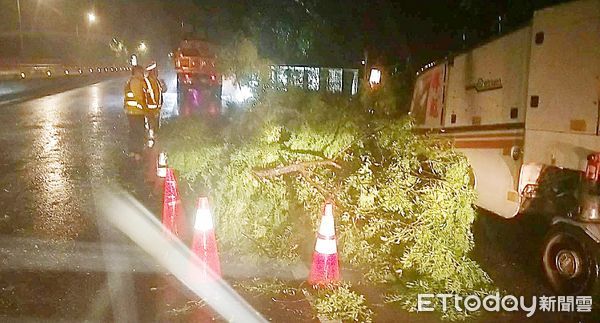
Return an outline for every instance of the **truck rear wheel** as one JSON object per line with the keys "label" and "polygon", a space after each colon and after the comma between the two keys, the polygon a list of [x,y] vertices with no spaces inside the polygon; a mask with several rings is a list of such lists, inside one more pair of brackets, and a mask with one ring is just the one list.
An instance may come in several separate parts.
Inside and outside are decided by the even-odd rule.
{"label": "truck rear wheel", "polygon": [[555,292],[565,295],[588,295],[595,291],[597,283],[599,270],[598,265],[598,258],[594,249],[596,243],[577,228],[566,226],[558,226],[551,229],[544,240],[542,256],[542,264],[545,277]]}

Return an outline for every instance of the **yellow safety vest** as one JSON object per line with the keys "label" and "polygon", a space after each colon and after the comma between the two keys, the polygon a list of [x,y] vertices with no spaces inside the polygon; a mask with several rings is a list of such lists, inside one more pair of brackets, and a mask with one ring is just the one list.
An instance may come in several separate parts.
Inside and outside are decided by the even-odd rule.
{"label": "yellow safety vest", "polygon": [[127,83],[124,90],[125,94],[124,101],[124,109],[126,114],[133,115],[144,115],[147,111],[147,107],[145,95],[147,91],[147,85],[142,80],[142,87],[143,93],[140,97],[140,93],[136,94],[131,88],[131,78]]}
{"label": "yellow safety vest", "polygon": [[162,106],[162,89],[160,83],[154,78],[144,78],[147,90],[146,95],[146,101],[148,109],[152,112],[161,108]]}

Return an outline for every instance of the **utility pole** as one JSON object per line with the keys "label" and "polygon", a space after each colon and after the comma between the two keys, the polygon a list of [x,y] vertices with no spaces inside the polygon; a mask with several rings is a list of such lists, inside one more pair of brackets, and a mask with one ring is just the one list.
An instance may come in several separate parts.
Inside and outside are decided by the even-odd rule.
{"label": "utility pole", "polygon": [[502,15],[498,15],[498,22],[497,20],[498,26],[498,34],[502,34]]}
{"label": "utility pole", "polygon": [[20,44],[20,57],[22,60],[24,53],[24,45],[23,41],[22,24],[21,9],[20,4],[20,0],[16,0],[18,15],[19,32]]}
{"label": "utility pole", "polygon": [[365,46],[363,58],[364,57],[362,64],[363,62],[363,68],[364,78],[366,82],[368,82],[368,78],[369,78],[367,71],[368,73],[368,63],[369,65],[368,56],[368,51],[366,47]]}

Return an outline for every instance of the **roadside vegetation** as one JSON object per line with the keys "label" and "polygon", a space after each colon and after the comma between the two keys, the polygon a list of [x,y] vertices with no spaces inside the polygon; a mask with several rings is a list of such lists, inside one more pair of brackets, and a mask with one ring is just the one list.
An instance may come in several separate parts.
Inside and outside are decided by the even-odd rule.
{"label": "roadside vegetation", "polygon": [[[259,80],[254,100],[246,109],[230,108],[218,119],[191,118],[166,123],[161,141],[169,156],[169,163],[197,194],[207,194],[211,200],[220,247],[250,263],[268,259],[281,266],[272,279],[247,283],[249,289],[282,284],[281,289],[296,288],[304,292],[317,313],[328,318],[369,322],[373,319],[372,302],[359,292],[367,286],[386,293],[381,301],[397,304],[411,311],[416,310],[417,293],[439,293],[462,294],[485,293],[492,288],[490,278],[468,255],[474,244],[471,227],[476,215],[473,205],[476,196],[470,184],[468,161],[448,144],[413,132],[410,118],[396,118],[398,101],[389,89],[363,89],[359,99],[297,89],[275,89],[268,83],[268,61],[261,59],[251,42],[242,39],[230,56],[223,56],[222,69],[226,74],[235,74],[240,83]],[[297,262],[309,265],[323,206],[326,201],[333,201],[341,266],[353,274],[343,283],[326,289],[315,290],[298,281],[277,280]],[[465,318],[464,313],[439,313],[450,319]]]}

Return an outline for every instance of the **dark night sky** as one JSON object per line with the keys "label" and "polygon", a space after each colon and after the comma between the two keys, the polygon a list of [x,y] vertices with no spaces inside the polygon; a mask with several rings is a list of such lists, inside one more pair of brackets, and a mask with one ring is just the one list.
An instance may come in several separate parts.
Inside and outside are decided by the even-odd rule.
{"label": "dark night sky", "polygon": [[[392,1],[388,0],[357,1],[337,0],[320,1],[316,0],[253,0],[229,1],[207,0],[178,0],[170,1],[148,0],[20,0],[23,14],[23,27],[25,31],[44,31],[73,32],[77,23],[81,31],[86,29],[85,13],[93,9],[99,20],[89,31],[114,36],[124,40],[130,47],[142,40],[146,41],[156,55],[163,55],[175,47],[181,36],[181,21],[186,26],[193,25],[210,38],[222,41],[229,39],[237,30],[249,31],[247,22],[251,21],[265,28],[288,24],[295,28],[306,26],[314,27],[314,50],[309,58],[315,60],[328,56],[327,63],[354,64],[361,60],[364,48],[368,49],[370,58],[381,63],[392,64],[404,61],[409,56],[416,65],[462,47],[461,34],[466,31],[468,44],[472,44],[497,34],[495,21],[500,14],[503,18],[505,31],[528,21],[534,8],[539,8],[561,1],[557,0],[506,0],[496,1],[474,0],[453,0],[443,1],[421,0]],[[0,0],[0,33],[15,31],[17,27],[15,0]],[[265,54],[277,55],[277,49]],[[264,48],[268,49],[270,42],[266,40]]]}

